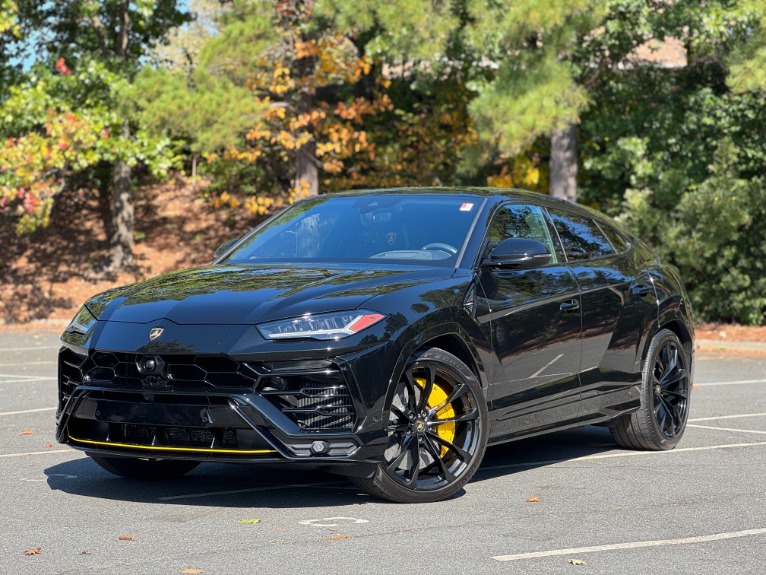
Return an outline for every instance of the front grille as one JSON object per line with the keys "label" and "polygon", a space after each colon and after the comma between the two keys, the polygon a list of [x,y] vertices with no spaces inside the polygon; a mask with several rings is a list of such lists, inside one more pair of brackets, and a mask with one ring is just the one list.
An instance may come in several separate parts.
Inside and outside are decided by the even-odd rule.
{"label": "front grille", "polygon": [[262,373],[258,391],[295,422],[303,431],[352,430],[356,416],[352,398],[347,384],[343,375],[337,366],[328,361],[319,362],[283,362],[252,367]]}
{"label": "front grille", "polygon": [[[60,380],[68,396],[78,384],[115,386],[121,388],[172,388],[181,391],[201,391],[220,388],[247,391],[254,389],[257,377],[250,369],[242,369],[243,365],[225,356],[134,354],[96,351],[87,356],[83,356],[65,348],[60,355]],[[150,363],[153,369],[146,369]]]}
{"label": "front grille", "polygon": [[[83,355],[64,347],[59,356],[59,398],[61,411],[79,384],[100,389],[94,397],[132,401],[128,396],[134,395],[136,402],[151,401],[160,403],[187,402],[193,397],[203,405],[221,398],[221,392],[244,394],[258,393],[279,409],[304,432],[351,431],[356,423],[356,412],[349,388],[341,369],[331,361],[291,361],[267,363],[236,361],[226,356],[133,354],[117,352],[91,351],[89,355]],[[206,443],[211,437],[189,434],[185,441]],[[146,393],[159,392],[151,399],[147,399]],[[143,433],[154,435],[153,429]]]}
{"label": "front grille", "polygon": [[120,426],[112,426],[117,429],[110,435],[110,440],[116,442],[123,441],[140,445],[154,445],[178,447],[221,448],[236,449],[238,445],[236,430],[230,428],[220,429],[189,428],[181,427],[169,427],[146,425],[125,424]]}

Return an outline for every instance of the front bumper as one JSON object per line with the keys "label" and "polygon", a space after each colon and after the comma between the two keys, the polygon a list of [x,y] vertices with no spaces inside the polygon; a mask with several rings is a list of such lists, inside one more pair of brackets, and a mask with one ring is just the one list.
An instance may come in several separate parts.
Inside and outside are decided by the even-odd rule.
{"label": "front bumper", "polygon": [[[57,414],[57,441],[88,452],[117,456],[207,461],[280,463],[298,462],[314,466],[342,467],[381,461],[386,439],[379,415],[370,416],[357,381],[359,352],[348,358],[267,361],[222,355],[118,352],[80,348],[66,342],[59,355],[59,406]],[[362,362],[378,363],[382,349],[361,353]]]}

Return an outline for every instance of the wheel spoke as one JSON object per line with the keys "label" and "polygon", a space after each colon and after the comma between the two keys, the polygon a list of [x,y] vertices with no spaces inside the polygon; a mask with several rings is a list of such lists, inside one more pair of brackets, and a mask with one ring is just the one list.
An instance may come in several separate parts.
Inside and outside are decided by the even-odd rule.
{"label": "wheel spoke", "polygon": [[[391,461],[388,465],[388,469],[394,473],[408,453],[409,448],[416,436],[413,434],[408,434],[400,444],[400,451],[399,455]],[[417,441],[414,442],[417,444]]]}
{"label": "wheel spoke", "polygon": [[662,395],[666,397],[669,396],[676,397],[674,398],[688,399],[688,392],[684,390],[682,391],[678,391],[667,389],[662,390]]}
{"label": "wheel spoke", "polygon": [[444,479],[451,481],[456,478],[447,467],[444,461],[442,460],[440,450],[436,448],[431,441],[426,440],[425,443],[426,448],[434,459],[434,463],[438,466],[441,473]]}
{"label": "wheel spoke", "polygon": [[412,464],[410,472],[410,477],[407,483],[408,487],[415,486],[418,480],[420,471],[420,446],[419,441],[413,440],[410,444],[409,449],[411,456]]}
{"label": "wheel spoke", "polygon": [[412,373],[412,369],[407,369],[405,373],[405,385],[408,391],[408,396],[407,407],[412,410],[416,409],[419,401],[418,397],[422,394],[422,390],[418,384],[414,381],[414,377]]}
{"label": "wheel spoke", "polygon": [[430,417],[436,414],[449,404],[453,403],[460,398],[469,392],[470,388],[464,384],[463,384],[457,386],[448,397],[437,406],[433,407],[429,410],[428,415]]}
{"label": "wheel spoke", "polygon": [[438,443],[446,447],[450,450],[456,453],[456,454],[463,462],[467,462],[471,459],[472,455],[467,451],[459,447],[453,443],[443,438],[437,434],[430,430],[427,430],[426,433],[428,437],[434,439]]}
{"label": "wheel spoke", "polygon": [[429,363],[424,366],[426,373],[425,382],[425,386],[422,390],[416,406],[416,412],[419,413],[424,410],[432,391],[436,376],[436,367],[432,364]]}
{"label": "wheel spoke", "polygon": [[464,414],[457,417],[452,418],[440,419],[438,418],[427,421],[427,425],[430,427],[436,427],[443,424],[452,423],[457,423],[477,420],[479,416],[479,410],[475,408],[470,411]]}
{"label": "wheel spoke", "polygon": [[686,377],[686,371],[683,369],[677,369],[672,372],[670,372],[661,379],[661,385],[664,387],[680,381]]}
{"label": "wheel spoke", "polygon": [[411,417],[404,411],[400,408],[395,405],[392,404],[391,408],[391,412],[400,418],[408,422],[411,420]]}

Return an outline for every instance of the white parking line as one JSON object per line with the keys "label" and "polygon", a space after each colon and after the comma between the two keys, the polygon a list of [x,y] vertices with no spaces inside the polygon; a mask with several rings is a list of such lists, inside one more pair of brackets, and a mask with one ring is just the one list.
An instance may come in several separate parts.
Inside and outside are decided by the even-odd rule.
{"label": "white parking line", "polygon": [[[7,383],[31,383],[47,381],[55,381],[58,379],[55,377],[47,377],[25,376],[11,376],[0,374],[0,384]],[[1,379],[5,377],[11,377],[22,378],[20,379]]]}
{"label": "white parking line", "polygon": [[729,419],[745,418],[756,417],[761,417],[766,416],[766,412],[762,412],[760,413],[755,413],[732,415],[724,415],[711,417],[697,418],[693,418],[688,420],[688,422],[712,421],[716,420]]}
{"label": "white parking line", "polygon": [[46,360],[44,361],[38,361],[16,362],[9,363],[5,362],[0,362],[0,366],[4,368],[10,366],[16,366],[39,365],[48,365],[57,363],[56,361],[50,360]]}
{"label": "white parking line", "polygon": [[39,408],[26,410],[5,412],[0,412],[0,416],[5,416],[25,414],[31,413],[51,411],[55,411],[56,407],[48,407],[44,408]]}
{"label": "white parking line", "polygon": [[681,453],[688,452],[746,447],[765,446],[766,442],[746,442],[748,443],[729,444],[709,446],[684,448],[678,448],[666,451],[626,451],[613,453],[594,455],[590,455],[577,458],[524,462],[485,467],[479,469],[480,474],[482,471],[529,467],[566,463],[576,463],[584,461],[624,457],[655,456],[664,456]]}
{"label": "white parking line", "polygon": [[759,528],[733,532],[729,532],[700,536],[662,540],[639,541],[615,544],[600,545],[588,547],[573,548],[508,555],[493,556],[492,559],[499,561],[510,561],[568,555],[616,550],[678,545],[701,543],[762,535],[766,534],[766,528]]}
{"label": "white parking line", "polygon": [[733,385],[755,384],[758,383],[766,383],[766,379],[756,379],[752,380],[745,380],[735,381],[721,382],[699,383],[693,384],[698,387],[728,386]]}
{"label": "white parking line", "polygon": [[65,453],[77,454],[78,452],[72,449],[63,449],[61,450],[51,450],[36,452],[11,453],[9,454],[0,454],[0,458],[27,457],[27,456],[40,455],[58,454]]}
{"label": "white parking line", "polygon": [[694,424],[688,424],[687,427],[691,427],[696,428],[712,430],[721,431],[737,432],[748,433],[761,434],[766,435],[766,431],[729,428],[720,427],[714,426],[709,426]]}
{"label": "white parking line", "polygon": [[27,347],[5,348],[0,348],[0,353],[9,352],[23,351],[44,350],[49,350],[60,349],[61,346],[33,346],[31,347]]}

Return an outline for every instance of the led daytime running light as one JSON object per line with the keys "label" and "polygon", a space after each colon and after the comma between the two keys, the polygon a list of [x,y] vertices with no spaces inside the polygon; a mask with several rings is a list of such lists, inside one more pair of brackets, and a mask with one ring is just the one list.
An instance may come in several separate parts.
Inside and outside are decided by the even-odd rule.
{"label": "led daytime running light", "polygon": [[264,337],[274,340],[306,338],[323,340],[332,339],[338,339],[353,335],[375,324],[384,318],[383,314],[365,311],[356,310],[354,311],[312,316],[308,314],[302,317],[272,322],[258,326],[259,330]]}

